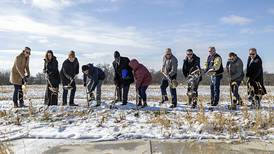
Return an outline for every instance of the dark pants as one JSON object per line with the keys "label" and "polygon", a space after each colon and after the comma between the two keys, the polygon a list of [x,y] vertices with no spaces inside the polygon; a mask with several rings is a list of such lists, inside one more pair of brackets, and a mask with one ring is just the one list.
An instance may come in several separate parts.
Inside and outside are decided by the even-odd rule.
{"label": "dark pants", "polygon": [[22,85],[14,85],[15,90],[14,88],[13,98],[13,102],[18,105],[18,100],[19,98],[19,102],[22,106],[24,103],[23,96]]}
{"label": "dark pants", "polygon": [[[169,83],[167,79],[166,78],[162,78],[161,84],[160,87],[162,96],[167,96],[167,92],[166,90],[169,85]],[[177,105],[177,97],[176,88],[171,88],[170,86],[170,91],[172,99],[172,104]]]}
{"label": "dark pants", "polygon": [[[69,104],[72,105],[70,104],[74,104],[74,100],[76,89],[76,85],[74,80],[71,85],[72,87],[70,94]],[[68,90],[63,88],[63,105],[66,105],[67,104],[67,100]]]}
{"label": "dark pants", "polygon": [[49,88],[49,85],[47,84],[45,95],[45,99],[44,104],[46,105],[50,105],[48,106],[53,105],[58,105],[58,93],[56,93],[52,92]]}
{"label": "dark pants", "polygon": [[217,105],[219,101],[220,95],[220,84],[222,77],[223,76],[211,76],[211,81],[210,85],[211,93],[211,104],[213,105]]}
{"label": "dark pants", "polygon": [[138,88],[139,99],[142,100],[144,101],[142,102],[146,102],[147,100],[146,89],[147,91],[148,86],[142,86]]}
{"label": "dark pants", "polygon": [[238,91],[239,89],[239,87],[241,83],[241,81],[234,81],[236,82],[232,82],[230,85],[231,87],[231,91],[233,95],[233,99],[231,100],[236,101],[240,101],[241,99],[241,98]]}
{"label": "dark pants", "polygon": [[130,84],[120,84],[118,85],[117,86],[117,94],[118,100],[122,100],[122,102],[127,103],[128,99],[128,94],[130,86]]}
{"label": "dark pants", "polygon": [[[99,81],[96,87],[96,101],[101,101],[101,89],[103,82],[103,80],[99,80]],[[88,78],[89,81],[87,85],[88,91],[91,91],[91,89],[93,85],[93,81],[92,81],[89,79]]]}

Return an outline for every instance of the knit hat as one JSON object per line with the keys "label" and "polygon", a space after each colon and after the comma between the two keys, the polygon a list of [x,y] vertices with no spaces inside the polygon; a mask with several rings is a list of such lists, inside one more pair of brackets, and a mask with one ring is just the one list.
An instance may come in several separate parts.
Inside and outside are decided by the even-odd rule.
{"label": "knit hat", "polygon": [[89,66],[88,65],[84,65],[83,64],[82,69],[83,72],[89,69]]}
{"label": "knit hat", "polygon": [[119,58],[120,57],[120,53],[117,51],[115,51],[114,54],[114,58]]}

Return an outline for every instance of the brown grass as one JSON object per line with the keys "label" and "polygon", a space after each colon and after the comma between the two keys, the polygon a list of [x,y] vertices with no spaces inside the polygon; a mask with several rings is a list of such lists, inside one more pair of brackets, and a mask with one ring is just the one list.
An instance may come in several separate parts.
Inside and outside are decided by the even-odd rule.
{"label": "brown grass", "polygon": [[9,148],[8,145],[4,144],[6,143],[0,142],[0,154],[10,154],[12,152]]}

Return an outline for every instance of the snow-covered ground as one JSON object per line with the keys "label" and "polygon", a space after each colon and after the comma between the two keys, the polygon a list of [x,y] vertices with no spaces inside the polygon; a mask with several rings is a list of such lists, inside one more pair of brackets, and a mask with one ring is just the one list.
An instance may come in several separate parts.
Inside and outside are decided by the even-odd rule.
{"label": "snow-covered ground", "polygon": [[[8,141],[25,138],[42,139],[67,139],[101,141],[110,140],[121,140],[147,138],[156,139],[193,139],[202,140],[206,139],[227,140],[249,140],[256,139],[268,142],[274,140],[274,125],[273,120],[274,114],[273,110],[274,106],[273,87],[266,87],[269,94],[264,97],[261,110],[250,110],[247,106],[241,107],[236,111],[231,111],[226,108],[229,101],[229,88],[224,86],[221,89],[221,103],[212,112],[206,104],[209,99],[209,86],[202,86],[199,88],[200,104],[198,109],[192,109],[186,104],[185,87],[178,87],[178,97],[179,101],[177,109],[168,109],[169,104],[165,104],[159,107],[160,93],[159,86],[151,86],[148,90],[148,107],[141,109],[136,109],[134,98],[135,97],[134,88],[131,89],[129,104],[121,107],[121,103],[117,103],[114,109],[110,109],[110,103],[113,99],[113,86],[103,86],[103,100],[105,100],[101,107],[87,107],[83,88],[79,86],[76,95],[75,103],[80,105],[80,107],[54,106],[47,108],[43,104],[44,86],[32,86],[28,87],[27,97],[31,99],[25,101],[29,108],[21,109],[13,109],[11,100],[12,90],[12,86],[5,86],[0,88],[0,141]],[[243,98],[246,97],[246,89],[242,87],[240,91]]]}

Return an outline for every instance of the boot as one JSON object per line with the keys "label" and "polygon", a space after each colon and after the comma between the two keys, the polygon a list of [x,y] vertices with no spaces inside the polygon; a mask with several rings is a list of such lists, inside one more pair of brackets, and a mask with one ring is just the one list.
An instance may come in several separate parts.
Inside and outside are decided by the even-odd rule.
{"label": "boot", "polygon": [[14,102],[14,108],[18,108],[19,107],[17,102]]}
{"label": "boot", "polygon": [[142,106],[142,101],[139,97],[139,100],[137,104],[137,106]]}
{"label": "boot", "polygon": [[142,108],[143,108],[147,107],[147,103],[148,102],[144,101],[143,102]]}
{"label": "boot", "polygon": [[234,99],[229,109],[232,110],[236,110],[237,106],[236,103],[237,105],[237,101],[235,100]]}
{"label": "boot", "polygon": [[176,108],[178,106],[175,104],[171,104],[173,105],[169,106],[169,108]]}
{"label": "boot", "polygon": [[160,103],[159,101],[160,105],[167,101],[168,101],[168,99],[167,95],[163,95],[162,98],[161,102]]}
{"label": "boot", "polygon": [[96,107],[99,107],[101,105],[101,101],[99,100],[97,100],[96,105]]}
{"label": "boot", "polygon": [[237,106],[238,105],[243,106],[243,102],[241,98],[238,100]]}
{"label": "boot", "polygon": [[29,106],[24,105],[24,102],[20,102],[20,108],[25,108]]}
{"label": "boot", "polygon": [[77,104],[71,103],[68,105],[73,106],[79,106]]}
{"label": "boot", "polygon": [[197,103],[198,102],[194,101],[191,108],[194,108],[192,109],[196,108],[197,104]]}
{"label": "boot", "polygon": [[125,105],[127,105],[127,101],[123,101],[122,103],[123,107]]}

